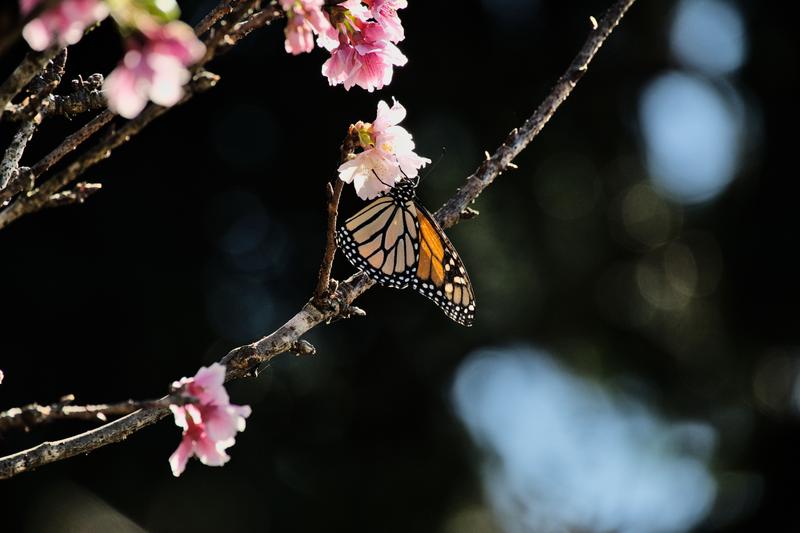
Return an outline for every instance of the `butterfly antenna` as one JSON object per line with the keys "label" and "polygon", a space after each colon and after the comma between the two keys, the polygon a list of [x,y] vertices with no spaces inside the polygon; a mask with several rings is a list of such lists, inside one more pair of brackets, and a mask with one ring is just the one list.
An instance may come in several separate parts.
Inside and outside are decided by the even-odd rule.
{"label": "butterfly antenna", "polygon": [[423,179],[432,174],[439,164],[445,157],[447,151],[446,147],[442,147],[441,154],[437,159],[430,167],[427,171],[424,176],[420,176]]}
{"label": "butterfly antenna", "polygon": [[[381,179],[375,170],[376,169],[372,169],[373,174],[374,174],[379,181],[386,186],[391,188],[392,186],[382,180]],[[401,171],[402,173],[402,170]]]}

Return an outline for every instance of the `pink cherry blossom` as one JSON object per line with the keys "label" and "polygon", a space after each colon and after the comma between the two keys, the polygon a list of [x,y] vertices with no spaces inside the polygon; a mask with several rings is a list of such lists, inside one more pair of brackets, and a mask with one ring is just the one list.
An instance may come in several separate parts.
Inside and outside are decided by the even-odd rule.
{"label": "pink cherry blossom", "polygon": [[406,109],[395,100],[391,109],[385,101],[379,101],[376,120],[372,124],[360,122],[353,126],[359,137],[362,151],[349,161],[342,164],[338,169],[340,179],[347,183],[353,183],[358,196],[365,200],[371,199],[386,191],[404,177],[416,177],[419,169],[430,163],[429,159],[418,156],[414,151],[415,147],[411,134],[404,128],[398,125],[406,116]]}
{"label": "pink cherry blossom", "polygon": [[357,85],[371,92],[376,89],[380,89],[391,82],[394,67],[405,65],[408,60],[394,44],[403,38],[402,27],[396,13],[396,8],[405,7],[405,3],[399,0],[366,2],[370,7],[357,0],[348,0],[330,8],[331,22],[338,32],[338,45],[334,48],[328,47],[331,51],[331,57],[323,64],[322,71],[332,85],[342,84],[347,90]]}
{"label": "pink cherry blossom", "polygon": [[385,33],[387,40],[396,43],[404,40],[404,30],[396,10],[407,8],[407,0],[364,0],[369,7],[372,16]]}
{"label": "pink cherry blossom", "polygon": [[312,51],[314,44],[314,34],[320,35],[320,41],[326,43],[329,39],[332,31],[335,38],[336,33],[322,9],[325,0],[280,0],[281,6],[287,14],[288,22],[285,32],[286,37],[285,46],[287,52],[295,55]]}
{"label": "pink cherry blossom", "polygon": [[4,374],[2,370],[0,370],[0,384],[1,384],[4,378]]}
{"label": "pink cherry blossom", "polygon": [[[75,44],[81,39],[87,27],[105,18],[109,13],[106,4],[100,0],[63,0],[58,4],[26,24],[23,30],[23,36],[33,50],[41,51],[56,43],[63,46]],[[20,11],[24,16],[31,12],[40,2],[40,0],[20,0]]]}
{"label": "pink cherry blossom", "polygon": [[323,65],[322,74],[328,78],[330,85],[342,84],[347,90],[357,85],[371,92],[376,89],[381,89],[392,81],[393,74],[393,67],[405,65],[408,60],[395,45],[388,41],[372,41],[360,40],[355,46],[341,38],[340,46],[331,52],[331,56]]}
{"label": "pink cherry blossom", "polygon": [[251,414],[250,406],[231,405],[228,394],[224,387],[225,367],[217,362],[208,367],[201,367],[194,377],[184,378],[172,384],[174,389],[182,388],[184,396],[197,402],[170,406],[176,424],[183,429],[183,437],[180,444],[169,460],[173,475],[177,477],[183,472],[189,459],[194,455],[204,464],[210,466],[222,466],[230,459],[225,450],[235,444],[235,435],[245,429],[245,418]]}
{"label": "pink cherry blossom", "polygon": [[174,21],[164,25],[149,25],[141,27],[141,35],[132,39],[120,65],[107,77],[104,87],[110,109],[126,118],[133,118],[141,112],[148,100],[163,106],[172,106],[180,100],[184,93],[183,86],[190,80],[190,73],[187,67],[198,61],[205,54],[205,46],[197,39],[191,27],[180,21]]}

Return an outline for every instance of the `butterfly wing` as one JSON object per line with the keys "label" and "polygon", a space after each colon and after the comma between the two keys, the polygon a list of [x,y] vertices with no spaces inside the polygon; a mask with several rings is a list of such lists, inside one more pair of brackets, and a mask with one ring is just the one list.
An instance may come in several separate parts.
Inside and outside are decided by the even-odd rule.
{"label": "butterfly wing", "polygon": [[338,230],[336,234],[337,245],[350,262],[356,267],[364,271],[381,285],[396,288],[405,288],[411,283],[415,273],[419,254],[417,212],[413,201],[401,201],[388,195],[376,199],[346,221]]}
{"label": "butterfly wing", "polygon": [[448,317],[462,325],[468,326],[472,325],[476,306],[473,288],[465,267],[454,247],[428,211],[423,206],[416,204],[417,221],[419,230],[419,250],[416,274],[410,283],[413,288],[436,303]]}

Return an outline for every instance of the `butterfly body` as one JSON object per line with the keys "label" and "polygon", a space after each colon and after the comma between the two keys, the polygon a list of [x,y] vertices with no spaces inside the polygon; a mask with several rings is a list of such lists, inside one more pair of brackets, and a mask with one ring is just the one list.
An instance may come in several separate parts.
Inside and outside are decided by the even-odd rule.
{"label": "butterfly body", "polygon": [[416,181],[405,177],[384,195],[379,197],[348,219],[338,230],[336,235],[337,245],[352,264],[365,272],[380,285],[400,289],[410,287],[433,301],[447,316],[460,324],[470,326],[474,318],[475,302],[473,289],[463,264],[455,249],[427,209],[416,201]]}

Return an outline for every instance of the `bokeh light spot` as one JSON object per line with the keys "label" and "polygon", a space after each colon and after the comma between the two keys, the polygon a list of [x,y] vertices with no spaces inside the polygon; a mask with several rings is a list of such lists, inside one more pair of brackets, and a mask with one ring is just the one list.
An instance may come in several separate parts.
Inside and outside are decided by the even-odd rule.
{"label": "bokeh light spot", "polygon": [[646,152],[646,158],[652,180],[657,189],[679,202],[691,204],[710,200],[724,190],[732,180],[738,167],[740,142],[743,132],[743,105],[733,89],[725,93],[705,80],[682,73],[672,72],[658,77],[643,90],[640,103],[641,130]]}
{"label": "bokeh light spot", "polygon": [[638,183],[630,188],[624,195],[621,206],[621,217],[625,231],[631,238],[640,243],[651,247],[659,245],[667,241],[680,221],[672,212],[669,205],[649,186],[642,183]]}
{"label": "bokeh light spot", "polygon": [[716,0],[684,0],[679,3],[676,11],[670,35],[671,50],[676,59],[686,66],[697,69],[708,75],[721,75],[730,73],[740,68],[747,56],[747,36],[742,17],[736,6],[731,2]]}
{"label": "bokeh light spot", "polygon": [[570,373],[544,354],[527,348],[473,353],[459,368],[452,390],[456,410],[471,435],[493,460],[485,462],[482,474],[487,495],[506,531],[556,532],[582,530],[639,533],[688,530],[705,517],[715,497],[716,485],[706,464],[716,439],[714,430],[705,423],[668,423],[632,398],[613,396],[595,383]]}

